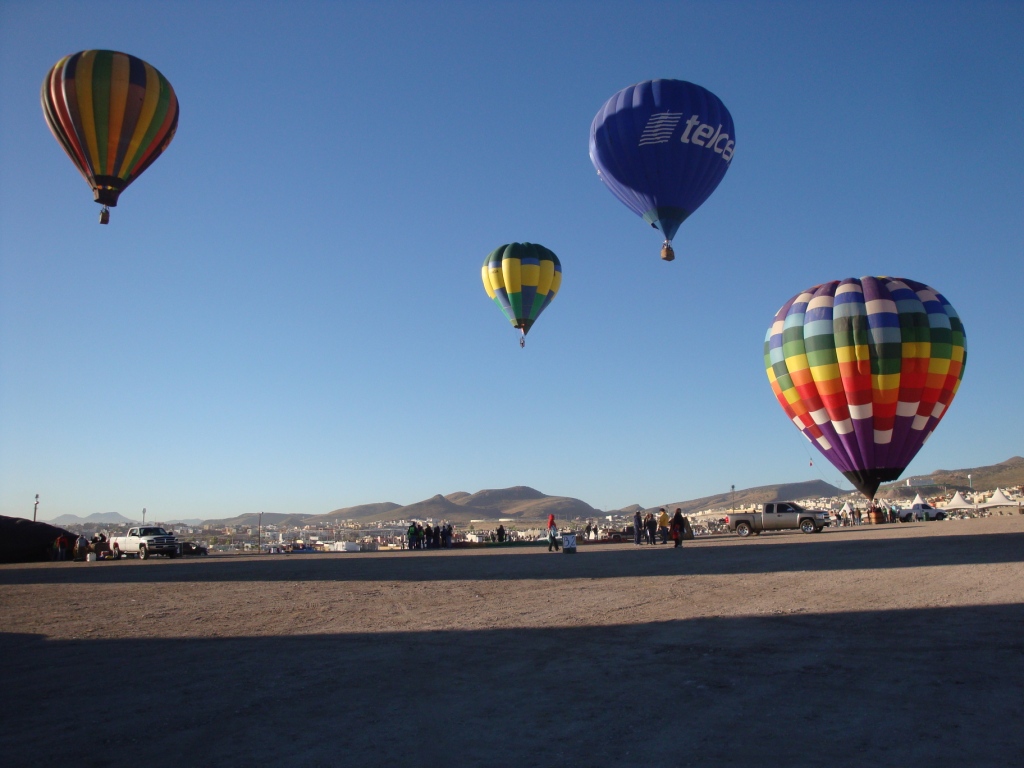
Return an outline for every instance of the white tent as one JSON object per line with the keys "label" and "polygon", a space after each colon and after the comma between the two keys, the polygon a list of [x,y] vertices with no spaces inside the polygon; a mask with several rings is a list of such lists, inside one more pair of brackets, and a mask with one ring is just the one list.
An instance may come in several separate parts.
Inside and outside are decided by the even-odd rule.
{"label": "white tent", "polygon": [[1019,503],[1010,499],[998,488],[993,494],[989,501],[981,506],[981,508],[1006,507],[1018,507]]}
{"label": "white tent", "polygon": [[943,505],[943,509],[972,509],[976,506],[966,501],[966,500],[958,490],[950,501]]}
{"label": "white tent", "polygon": [[918,493],[913,500],[912,504],[912,508],[918,508],[925,507],[929,506],[922,498]]}

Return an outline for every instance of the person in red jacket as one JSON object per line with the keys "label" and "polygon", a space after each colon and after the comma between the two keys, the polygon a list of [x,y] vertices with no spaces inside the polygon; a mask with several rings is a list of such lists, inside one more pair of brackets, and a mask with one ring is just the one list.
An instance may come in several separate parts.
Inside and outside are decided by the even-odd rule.
{"label": "person in red jacket", "polygon": [[554,515],[550,513],[547,524],[547,535],[549,547],[549,552],[551,552],[553,547],[555,552],[559,551],[560,546],[558,540],[558,531]]}

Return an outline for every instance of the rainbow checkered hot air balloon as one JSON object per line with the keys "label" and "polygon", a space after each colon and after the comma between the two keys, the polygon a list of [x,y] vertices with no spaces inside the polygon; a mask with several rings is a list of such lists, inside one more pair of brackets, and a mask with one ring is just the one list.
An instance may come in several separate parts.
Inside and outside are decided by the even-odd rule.
{"label": "rainbow checkered hot air balloon", "polygon": [[530,243],[511,243],[498,247],[486,257],[482,267],[482,279],[486,292],[515,327],[522,332],[521,345],[530,329],[540,314],[551,302],[559,290],[561,282],[561,266],[558,258],[553,252],[541,245]]}
{"label": "rainbow checkered hot air balloon", "polygon": [[813,444],[870,500],[881,483],[897,479],[942,419],[958,390],[966,359],[966,338],[962,322],[950,303],[932,287],[904,278],[864,277],[829,282],[804,291],[787,301],[777,313],[764,341],[764,360],[771,387],[787,415]]}
{"label": "rainbow checkered hot air balloon", "polygon": [[42,84],[41,99],[45,119],[51,131],[93,190],[95,201],[104,206],[100,221],[107,224],[109,207],[116,206],[120,193],[140,175],[168,147],[176,132],[179,110],[175,92],[166,78],[151,65],[131,55],[107,50],[87,50],[63,58],[52,67]]}

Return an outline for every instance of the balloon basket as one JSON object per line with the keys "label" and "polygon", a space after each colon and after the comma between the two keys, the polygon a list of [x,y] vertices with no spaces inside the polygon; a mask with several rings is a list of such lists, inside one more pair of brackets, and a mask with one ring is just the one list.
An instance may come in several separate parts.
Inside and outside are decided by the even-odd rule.
{"label": "balloon basket", "polygon": [[104,206],[101,211],[99,215],[99,224],[105,225],[109,223],[110,214],[108,206]]}
{"label": "balloon basket", "polygon": [[666,243],[662,246],[661,253],[661,259],[667,262],[672,262],[675,258],[674,251],[670,244]]}
{"label": "balloon basket", "polygon": [[886,517],[885,512],[880,509],[873,509],[875,508],[869,510],[867,516],[869,524],[882,524],[886,522]]}

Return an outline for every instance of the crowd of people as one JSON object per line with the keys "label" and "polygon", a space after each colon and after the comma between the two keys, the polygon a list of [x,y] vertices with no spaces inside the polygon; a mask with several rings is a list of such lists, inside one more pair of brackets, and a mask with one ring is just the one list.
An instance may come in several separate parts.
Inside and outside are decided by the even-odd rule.
{"label": "crowd of people", "polygon": [[642,510],[637,509],[634,514],[633,526],[634,544],[639,546],[645,543],[650,545],[667,544],[670,537],[674,542],[674,548],[681,548],[683,539],[693,539],[693,533],[688,520],[683,516],[680,508],[676,509],[674,515],[670,518],[666,509],[662,507],[656,517],[652,511],[642,515]]}
{"label": "crowd of people", "polygon": [[62,533],[53,541],[51,556],[53,560],[60,561],[73,560],[84,561],[89,553],[97,554],[97,559],[105,559],[110,557],[110,550],[106,535],[101,533],[93,535],[92,540],[87,539],[84,534],[79,534],[76,538],[70,539]]}
{"label": "crowd of people", "polygon": [[451,548],[454,532],[452,524],[448,523],[432,526],[428,523],[424,525],[418,522],[412,522],[407,531],[408,549],[413,550]]}

